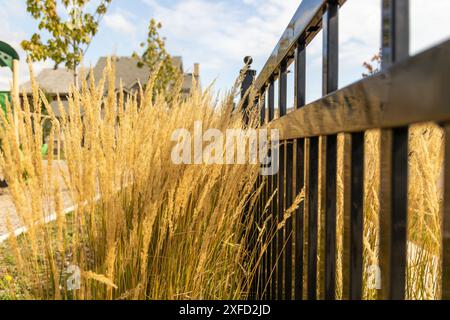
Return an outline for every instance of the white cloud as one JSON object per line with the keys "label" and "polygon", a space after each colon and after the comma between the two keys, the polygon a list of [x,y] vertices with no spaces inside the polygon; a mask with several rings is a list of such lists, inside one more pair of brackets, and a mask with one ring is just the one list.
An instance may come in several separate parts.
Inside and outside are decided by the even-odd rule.
{"label": "white cloud", "polygon": [[8,10],[10,13],[10,15],[12,15],[15,17],[22,17],[29,13],[26,12],[26,7],[24,2],[20,1],[8,1]]}
{"label": "white cloud", "polygon": [[340,72],[339,83],[340,87],[347,85],[361,78],[364,71],[363,62],[368,61],[379,51],[381,44],[381,0],[360,0],[358,1],[347,1],[345,5],[341,8],[339,19],[340,24],[339,29],[339,64]]}
{"label": "white cloud", "polygon": [[413,54],[421,51],[450,38],[450,27],[448,13],[450,10],[450,0],[435,0],[431,1],[427,0],[410,0],[411,12],[411,51]]}
{"label": "white cloud", "polygon": [[[340,11],[340,86],[346,85],[360,78],[363,71],[362,63],[369,60],[381,48],[381,0],[360,0],[358,1],[347,1]],[[415,54],[444,40],[450,38],[450,31],[447,14],[450,9],[450,0],[410,0],[410,38],[411,46],[410,53]]]}
{"label": "white cloud", "polygon": [[121,12],[117,11],[113,13],[109,13],[104,16],[104,23],[107,27],[116,32],[127,35],[134,35],[136,32],[136,27],[132,23],[132,15],[121,10]]}
{"label": "white cloud", "polygon": [[[245,0],[244,2],[247,6],[236,5],[229,1],[187,0],[179,1],[171,5],[166,5],[154,0],[141,0],[151,7],[153,17],[163,22],[163,33],[167,36],[169,49],[175,54],[181,54],[190,61],[198,61],[202,63],[204,71],[216,73],[222,70],[228,72],[237,65],[242,65],[242,59],[248,55],[252,55],[256,64],[263,65],[270,54],[299,4],[297,0],[282,1],[274,0]],[[235,70],[237,76],[238,69]]]}
{"label": "white cloud", "polygon": [[[234,77],[238,72],[244,56],[252,55],[254,59],[254,67],[258,69],[262,67],[301,2],[300,0],[173,0],[169,1],[151,0],[140,0],[148,5],[148,9],[137,13],[127,6],[130,2],[116,2],[123,7],[114,7],[104,18],[98,39],[88,53],[96,60],[98,55],[104,54],[104,46],[116,41],[124,54],[128,54],[127,48],[137,48],[140,41],[145,39],[146,29],[149,17],[154,17],[163,23],[162,34],[168,38],[167,46],[170,52],[175,55],[183,55],[185,68],[190,69],[193,62],[200,62],[202,66],[203,83],[207,84],[219,76],[218,86],[222,88],[231,86]],[[341,85],[354,81],[363,73],[362,62],[370,59],[380,46],[381,12],[380,0],[351,0],[346,2],[340,13],[340,75]],[[446,14],[450,8],[450,0],[411,0],[411,46],[413,54],[449,37],[450,31]],[[22,24],[29,15],[25,11],[24,2],[12,1],[14,5],[8,7],[8,14],[3,17],[0,30],[0,39],[9,42],[17,49],[22,58],[20,80],[25,82],[28,74],[24,53],[20,48],[20,41],[30,37],[32,31],[27,24]],[[309,48],[310,58],[309,71],[320,76],[321,60],[321,43]],[[8,88],[11,80],[10,72],[4,68],[0,70],[0,89]],[[44,66],[52,66],[51,61],[34,65],[36,73]]]}
{"label": "white cloud", "polygon": [[[17,51],[21,59],[19,66],[19,84],[28,81],[29,77],[29,72],[28,65],[26,61],[26,53],[21,48],[20,43],[23,39],[27,39],[29,36],[22,30],[17,28],[16,24],[10,23],[18,16],[12,14],[2,17],[2,28],[0,28],[0,39],[9,44]],[[12,72],[7,68],[0,68],[0,90],[5,91],[10,90],[12,81]],[[37,74],[44,68],[53,66],[52,65],[51,61],[35,63],[33,65],[34,74]],[[17,9],[17,13],[21,14],[19,10]],[[13,29],[12,25],[16,26]],[[14,9],[13,13],[16,12]]]}

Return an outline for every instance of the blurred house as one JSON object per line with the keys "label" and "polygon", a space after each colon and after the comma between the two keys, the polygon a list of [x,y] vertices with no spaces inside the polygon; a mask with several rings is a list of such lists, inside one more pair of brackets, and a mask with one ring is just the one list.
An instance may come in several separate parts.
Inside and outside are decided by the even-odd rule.
{"label": "blurred house", "polygon": [[[52,69],[43,69],[36,77],[36,81],[47,97],[56,116],[60,116],[57,100],[58,94],[66,112],[68,109],[68,95],[74,80],[72,72],[64,68]],[[130,57],[115,57],[116,78],[115,89],[117,94],[120,89],[120,80],[122,80],[123,89],[126,97],[138,91],[140,86],[145,86],[150,76],[150,72],[148,67],[139,68],[137,64],[137,59]],[[182,92],[183,96],[188,96],[194,85],[200,86],[200,67],[198,63],[194,64],[192,72],[184,72],[182,57],[172,57],[175,66],[183,75],[183,81]],[[102,77],[107,61],[107,57],[101,57],[98,61],[93,70],[94,77],[96,84]],[[30,80],[20,86],[20,95],[23,100],[23,92],[31,102],[32,93],[32,85]],[[89,78],[89,70],[85,69],[80,69],[77,74],[83,75]],[[105,86],[105,95],[107,92],[107,86]],[[78,85],[81,86],[81,78]],[[54,148],[60,148],[59,145]]]}
{"label": "blurred house", "polygon": [[[36,78],[36,82],[38,83],[39,87],[46,95],[56,116],[59,116],[59,112],[57,104],[57,95],[59,94],[61,100],[67,111],[68,105],[68,98],[69,90],[74,81],[74,77],[72,71],[62,68],[55,69],[49,68],[41,71]],[[30,100],[32,96],[32,84],[30,80],[19,87],[21,98],[24,92]],[[82,73],[81,69],[78,73]]]}
{"label": "blurred house", "polygon": [[[146,66],[141,67],[143,68],[138,67],[136,58],[124,56],[126,57],[116,57],[115,60],[116,75],[115,84],[115,89],[118,93],[120,89],[120,81],[122,81],[123,90],[124,90],[126,94],[131,94],[135,93],[139,90],[139,86],[145,86],[150,76],[150,69]],[[200,67],[198,63],[194,64],[193,72],[185,72],[183,65],[182,57],[177,56],[172,58],[173,63],[175,66],[183,76],[183,81],[182,92],[183,96],[189,95],[195,83],[200,86]],[[97,82],[102,76],[107,63],[107,57],[101,57],[98,61],[94,69],[94,78]]]}
{"label": "blurred house", "polygon": [[[73,75],[71,71],[64,68],[52,69],[43,69],[36,78],[38,84],[50,100],[50,102],[56,115],[59,116],[58,106],[56,101],[58,93],[67,111],[67,98],[70,87],[73,83]],[[138,67],[136,59],[131,57],[117,57],[115,61],[116,77],[115,90],[119,92],[120,86],[120,81],[122,79],[123,89],[126,93],[130,94],[138,90],[140,85],[145,86],[146,83],[150,76],[149,68],[145,66],[141,68]],[[183,75],[182,95],[186,96],[190,93],[195,83],[200,86],[200,67],[198,63],[194,64],[192,72],[184,72],[182,57],[173,57],[173,62],[176,67]],[[101,78],[107,62],[107,57],[101,57],[93,69],[94,77],[97,83]],[[32,85],[30,80],[20,86],[20,95],[24,92],[30,99],[32,95]],[[77,72],[80,76],[83,74],[88,77],[89,70],[80,70]],[[78,84],[81,85],[81,79]],[[105,93],[108,90],[106,86]]]}

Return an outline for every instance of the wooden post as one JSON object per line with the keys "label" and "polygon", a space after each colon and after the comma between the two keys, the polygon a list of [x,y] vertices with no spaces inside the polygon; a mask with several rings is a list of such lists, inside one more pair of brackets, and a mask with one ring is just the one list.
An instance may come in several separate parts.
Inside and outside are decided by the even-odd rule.
{"label": "wooden post", "polygon": [[18,124],[18,113],[13,109],[20,106],[19,89],[19,79],[18,81],[19,73],[19,60],[15,59],[13,61],[13,66],[12,70],[13,76],[12,99],[12,108],[13,113],[16,137],[17,141],[19,140]]}

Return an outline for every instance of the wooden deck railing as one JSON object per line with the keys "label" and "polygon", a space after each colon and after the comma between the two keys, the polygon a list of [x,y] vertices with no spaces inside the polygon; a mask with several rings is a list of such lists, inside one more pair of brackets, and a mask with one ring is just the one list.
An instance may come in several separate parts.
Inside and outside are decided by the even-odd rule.
{"label": "wooden deck railing", "polygon": [[[280,165],[277,175],[259,178],[258,183],[266,184],[256,214],[258,223],[268,222],[270,228],[281,221],[285,209],[290,207],[294,198],[304,187],[306,191],[305,200],[281,230],[270,240],[267,234],[263,240],[270,243],[259,266],[252,297],[264,299],[336,299],[336,288],[337,134],[344,134],[344,210],[342,285],[344,299],[362,299],[363,282],[363,209],[364,181],[364,132],[375,127],[381,129],[380,169],[380,251],[381,289],[378,296],[382,299],[404,299],[407,245],[408,128],[411,124],[432,121],[445,127],[445,166],[442,243],[442,299],[450,299],[450,40],[414,57],[409,57],[409,0],[382,0],[382,71],[338,91],[338,24],[339,8],[346,2],[335,0],[303,0],[287,28],[255,82],[256,89],[267,101],[261,113],[261,123],[280,130]],[[305,106],[306,80],[306,47],[321,29],[323,33],[323,98]],[[295,110],[287,114],[287,70],[291,63],[295,64]],[[279,118],[275,120],[275,81],[278,81]],[[324,164],[322,169],[325,177],[321,194],[319,191],[319,161]],[[270,204],[269,216],[264,216],[264,206],[276,189],[277,195]],[[324,232],[318,233],[318,219],[324,220]],[[319,201],[325,216],[319,217]],[[318,266],[318,250],[323,258]],[[318,247],[319,233],[323,246]]]}

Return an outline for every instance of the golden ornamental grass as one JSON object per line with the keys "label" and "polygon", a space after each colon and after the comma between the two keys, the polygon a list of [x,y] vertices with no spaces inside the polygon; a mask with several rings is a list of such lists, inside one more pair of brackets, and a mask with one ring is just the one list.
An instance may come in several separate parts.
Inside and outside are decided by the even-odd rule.
{"label": "golden ornamental grass", "polygon": [[[224,131],[229,128],[243,128],[242,114],[235,111],[234,100],[237,86],[219,102],[209,89],[203,91],[195,89],[188,98],[182,99],[176,85],[167,93],[154,95],[151,78],[143,90],[128,98],[114,90],[114,64],[109,63],[97,86],[92,78],[70,94],[68,111],[59,101],[61,118],[57,118],[45,97],[34,83],[32,100],[13,101],[19,120],[16,126],[9,107],[6,117],[0,112],[2,125],[0,129],[1,145],[0,165],[5,173],[18,216],[29,231],[19,237],[10,237],[6,245],[13,259],[11,270],[15,281],[8,281],[10,298],[47,299],[238,299],[247,297],[261,253],[257,248],[267,249],[267,243],[261,243],[262,233],[267,232],[267,239],[272,239],[274,232],[263,225],[254,228],[253,213],[261,188],[253,188],[258,174],[258,165],[174,165],[171,160],[171,136],[174,129],[185,128],[193,133],[194,121],[202,121],[203,129],[216,128]],[[408,299],[437,299],[440,294],[440,256],[443,153],[443,131],[432,123],[411,126],[409,146],[408,260],[406,290]],[[379,265],[379,149],[380,138],[378,129],[366,132],[365,147],[364,245],[363,295],[365,299],[377,299],[378,291],[371,286],[373,267]],[[343,147],[344,137],[341,133],[338,137],[337,212],[337,299],[342,297],[343,207]],[[51,151],[44,162],[41,154],[43,118],[51,122],[49,150],[54,148],[53,140],[64,141],[64,145],[56,157]],[[70,290],[67,286],[73,265],[80,269],[80,290]],[[283,228],[285,220],[295,214],[295,208],[303,199],[303,190],[285,213],[284,220],[276,227]],[[74,210],[67,215],[64,210],[68,197],[74,205]],[[319,247],[322,248],[323,222],[319,219]],[[9,218],[5,220],[9,233],[15,231]],[[264,205],[264,216],[269,216],[271,205]],[[49,116],[43,116],[40,107],[43,103]],[[260,245],[251,250],[249,244],[256,240]],[[276,191],[269,199],[277,199]],[[52,215],[52,223],[44,223]],[[249,117],[255,121],[257,112]],[[319,263],[323,259],[319,250]],[[104,97],[105,86],[109,93]]]}
{"label": "golden ornamental grass", "polygon": [[[444,147],[443,130],[438,125],[431,123],[411,125],[409,135],[409,159],[407,248],[406,291],[406,299],[439,299],[441,275],[440,271],[441,255],[441,229],[443,190]],[[379,177],[380,167],[380,130],[368,130],[365,135],[365,170],[363,256],[363,299],[377,299],[379,291],[375,288],[375,275],[376,269],[379,264],[379,201],[380,181]],[[338,164],[337,247],[337,297],[342,298],[342,273],[343,223],[343,195],[344,189],[342,181],[343,173],[343,148],[344,136],[340,135],[338,141]]]}
{"label": "golden ornamental grass", "polygon": [[[32,101],[14,102],[19,120],[15,126],[9,107],[8,117],[2,116],[0,165],[4,169],[18,217],[29,229],[22,237],[9,237],[8,244],[14,258],[13,268],[17,279],[26,284],[21,290],[21,296],[30,299],[234,299],[246,297],[252,280],[254,256],[246,244],[252,216],[244,213],[252,210],[256,197],[253,187],[259,169],[257,165],[174,165],[171,160],[171,136],[174,129],[185,128],[193,132],[194,121],[202,121],[203,128],[243,128],[242,113],[233,111],[235,88],[221,102],[208,90],[195,89],[187,99],[183,99],[176,87],[167,94],[153,95],[153,78],[135,95],[126,99],[121,91],[114,93],[114,65],[110,63],[97,86],[91,76],[79,89],[70,91],[68,111],[59,103],[61,117],[57,118],[43,93],[34,85]],[[40,107],[43,103],[52,123],[49,149],[53,150],[53,140],[64,140],[62,162],[50,152],[45,162],[41,155],[43,114]],[[80,290],[72,290],[68,287],[73,265],[80,269]],[[66,216],[63,204],[68,196],[76,208]],[[54,212],[54,222],[43,223]],[[105,87],[109,88],[107,96],[102,95]]]}

